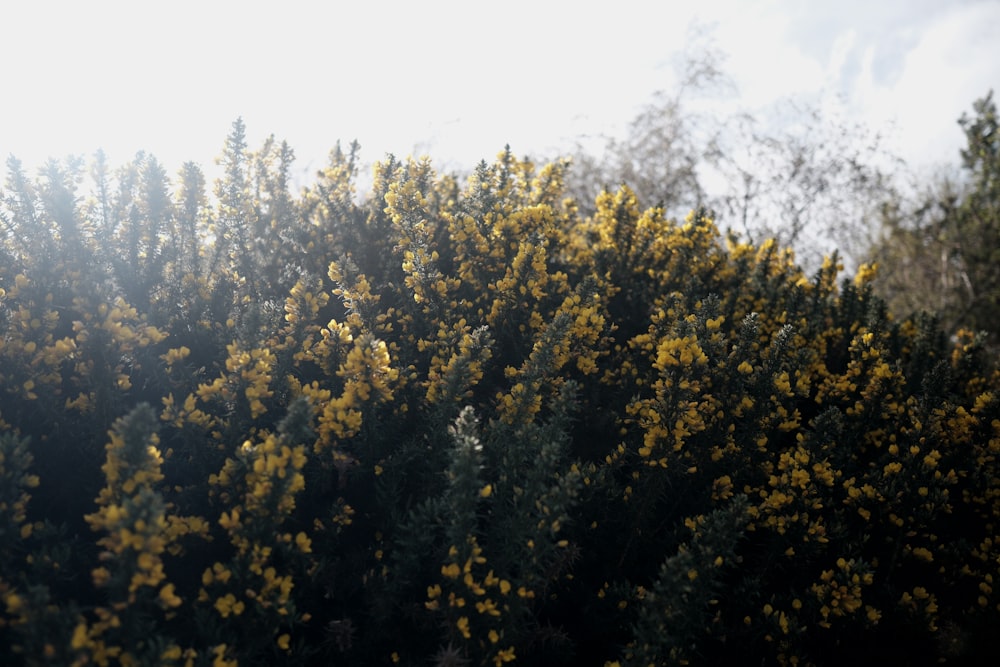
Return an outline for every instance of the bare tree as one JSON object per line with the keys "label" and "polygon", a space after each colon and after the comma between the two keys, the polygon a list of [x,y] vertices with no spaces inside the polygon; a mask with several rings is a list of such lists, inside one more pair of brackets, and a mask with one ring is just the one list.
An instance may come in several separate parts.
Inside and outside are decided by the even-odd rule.
{"label": "bare tree", "polygon": [[680,218],[693,209],[704,209],[714,214],[718,223],[755,243],[771,237],[796,249],[803,264],[817,266],[822,257],[836,250],[849,263],[855,263],[875,239],[878,206],[894,193],[895,173],[903,164],[886,149],[879,134],[836,113],[836,105],[789,98],[760,111],[737,107],[738,89],[724,67],[725,56],[711,44],[711,30],[697,26],[678,68],[678,85],[658,93],[630,122],[623,138],[606,137],[600,155],[577,146],[567,188],[586,214],[599,191],[625,183],[634,190],[641,205],[662,207],[669,215]]}

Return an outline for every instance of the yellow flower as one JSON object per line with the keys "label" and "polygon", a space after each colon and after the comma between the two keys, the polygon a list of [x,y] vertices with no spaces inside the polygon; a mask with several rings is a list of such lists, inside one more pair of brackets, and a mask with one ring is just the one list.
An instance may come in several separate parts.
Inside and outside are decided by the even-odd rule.
{"label": "yellow flower", "polygon": [[512,646],[498,652],[494,659],[494,663],[496,667],[500,667],[504,663],[511,662],[516,659],[514,647]]}
{"label": "yellow flower", "polygon": [[783,611],[779,613],[779,625],[781,629],[783,634],[788,634],[789,629],[788,619],[786,615]]}
{"label": "yellow flower", "polygon": [[219,525],[228,530],[237,528],[240,524],[239,519],[239,510],[235,507],[231,513],[223,512],[218,521]]}
{"label": "yellow flower", "polygon": [[277,645],[283,650],[289,650],[290,640],[290,636],[287,632],[278,637],[277,641]]}
{"label": "yellow flower", "polygon": [[188,357],[191,351],[187,346],[181,346],[183,347],[169,349],[167,353],[159,356],[165,362],[167,366],[171,366],[175,363]]}
{"label": "yellow flower", "polygon": [[4,596],[4,601],[6,605],[7,613],[12,615],[17,614],[23,605],[22,599],[15,592],[11,591]]}
{"label": "yellow flower", "polygon": [[719,328],[724,321],[726,317],[720,315],[716,318],[706,320],[706,329],[710,331],[719,329]]}
{"label": "yellow flower", "polygon": [[71,648],[74,650],[80,650],[87,646],[89,642],[88,628],[86,623],[82,622],[75,627],[71,641]]}
{"label": "yellow flower", "polygon": [[111,573],[106,567],[99,567],[92,570],[92,576],[95,586],[101,587],[107,585],[111,578]]}
{"label": "yellow flower", "polygon": [[479,614],[487,614],[493,616],[500,616],[501,612],[497,608],[496,604],[491,599],[487,599],[484,601],[476,602],[475,606]]}
{"label": "yellow flower", "polygon": [[867,283],[871,282],[877,275],[878,269],[878,263],[869,264],[865,263],[859,267],[854,278],[854,282],[856,286],[860,287]]}
{"label": "yellow flower", "polygon": [[231,593],[227,593],[226,595],[216,600],[214,606],[223,618],[227,618],[230,614],[235,615],[240,615],[245,607],[244,602],[236,600],[235,596]]}
{"label": "yellow flower", "polygon": [[183,601],[174,592],[174,584],[168,583],[160,590],[159,597],[163,604],[168,607],[178,607]]}
{"label": "yellow flower", "polygon": [[468,617],[463,616],[458,619],[456,624],[457,628],[465,639],[469,639],[471,637],[471,633],[469,627],[469,622]]}
{"label": "yellow flower", "polygon": [[145,570],[150,570],[154,568],[156,564],[156,558],[151,554],[147,552],[141,552],[137,559],[137,564],[140,569]]}
{"label": "yellow flower", "polygon": [[182,655],[182,650],[178,645],[174,644],[167,649],[161,653],[160,659],[166,661],[175,660],[179,659]]}
{"label": "yellow flower", "polygon": [[226,583],[230,578],[232,574],[225,566],[217,562],[212,565],[213,577],[222,583]]}
{"label": "yellow flower", "polygon": [[223,643],[218,645],[213,648],[213,653],[216,654],[211,667],[237,667],[239,663],[235,660],[228,660],[225,656],[227,649],[227,644]]}

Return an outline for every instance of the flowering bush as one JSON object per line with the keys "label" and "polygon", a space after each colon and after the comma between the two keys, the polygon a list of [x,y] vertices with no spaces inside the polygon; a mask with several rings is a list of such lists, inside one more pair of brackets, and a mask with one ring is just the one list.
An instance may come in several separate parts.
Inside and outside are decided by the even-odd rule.
{"label": "flowering bush", "polygon": [[565,162],[537,168],[505,151],[461,183],[418,160],[380,162],[369,197],[359,204],[352,187],[357,155],[336,149],[313,185],[294,196],[287,185],[291,151],[272,141],[251,153],[238,122],[227,141],[212,205],[199,167],[187,164],[173,185],[153,157],[141,156],[112,176],[98,159],[92,195],[79,195],[80,165],[51,163],[33,180],[12,159],[3,202],[0,284],[0,647],[3,664],[478,664],[923,664],[995,659],[1000,602],[992,587],[1000,572],[1000,377],[972,334],[947,342],[931,318],[895,322],[872,292],[873,266],[839,283],[836,257],[809,277],[773,242],[754,247],[723,236],[700,211],[677,223],[657,209],[641,211],[628,187],[598,195],[593,217],[581,217],[562,191]]}

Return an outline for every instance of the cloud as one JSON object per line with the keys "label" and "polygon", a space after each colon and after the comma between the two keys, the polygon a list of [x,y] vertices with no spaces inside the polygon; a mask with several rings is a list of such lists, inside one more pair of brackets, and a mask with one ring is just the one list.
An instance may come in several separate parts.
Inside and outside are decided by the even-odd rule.
{"label": "cloud", "polygon": [[963,138],[956,122],[959,116],[970,109],[973,101],[986,94],[992,81],[1000,84],[1000,61],[995,40],[1000,31],[1000,4],[989,2],[958,5],[951,12],[937,15],[933,23],[923,25],[919,35],[899,58],[898,77],[890,78],[878,76],[879,53],[875,43],[864,44],[863,68],[850,92],[858,113],[876,125],[894,123],[897,129],[894,139],[898,150],[904,158],[916,164],[955,160]]}

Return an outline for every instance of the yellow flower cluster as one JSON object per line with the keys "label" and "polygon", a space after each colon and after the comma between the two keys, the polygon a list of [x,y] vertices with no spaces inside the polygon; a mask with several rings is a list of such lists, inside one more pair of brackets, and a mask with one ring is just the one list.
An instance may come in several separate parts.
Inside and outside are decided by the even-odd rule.
{"label": "yellow flower cluster", "polygon": [[[811,587],[812,592],[822,605],[819,610],[822,619],[819,623],[820,627],[829,628],[831,617],[839,617],[852,615],[861,610],[863,603],[863,587],[872,585],[874,579],[873,575],[863,563],[857,563],[852,559],[839,558],[836,563],[836,569],[824,570],[820,576],[820,581]],[[868,619],[877,622],[877,610],[867,607],[866,615]]]}
{"label": "yellow flower cluster", "polygon": [[79,656],[85,655],[98,664],[105,664],[106,656],[115,657],[123,664],[138,664],[145,645],[141,638],[133,636],[128,628],[130,617],[159,608],[168,620],[183,602],[176,592],[175,584],[166,581],[163,559],[165,551],[177,556],[183,553],[178,539],[189,534],[207,535],[208,525],[201,517],[179,517],[166,514],[167,507],[157,487],[163,479],[155,414],[144,404],[116,423],[106,447],[106,460],[102,468],[106,481],[97,498],[98,511],[84,517],[92,529],[104,535],[96,541],[104,550],[99,557],[103,564],[90,572],[95,586],[107,589],[110,608],[96,607],[92,623],[82,619],[76,626],[71,644]]}
{"label": "yellow flower cluster", "polygon": [[492,357],[491,342],[487,327],[481,327],[473,331],[465,319],[461,318],[451,326],[443,321],[433,342],[418,341],[418,349],[422,351],[429,348],[433,350],[427,374],[425,398],[429,405],[442,401],[453,403],[472,398],[472,390],[483,378],[483,365]]}
{"label": "yellow flower cluster", "polygon": [[[296,498],[305,488],[304,469],[308,461],[306,444],[295,444],[287,433],[264,433],[258,443],[246,440],[232,458],[227,459],[221,471],[212,477],[212,482],[229,508],[221,513],[218,523],[227,533],[236,554],[230,564],[216,562],[202,573],[198,601],[211,607],[221,621],[232,620],[248,614],[257,619],[268,619],[278,627],[294,617],[296,608],[292,596],[294,585],[292,574],[278,570],[288,564],[283,555],[294,551],[301,555],[312,553],[312,540],[303,530],[295,534],[282,531],[283,524],[296,510]],[[282,650],[290,650],[290,636],[286,632],[274,640]]]}
{"label": "yellow flower cluster", "polygon": [[320,310],[326,306],[329,300],[329,295],[324,292],[315,292],[307,287],[300,278],[290,290],[285,302],[285,320],[294,325],[301,323],[311,323],[317,320]]}
{"label": "yellow flower cluster", "polygon": [[[137,368],[136,356],[141,349],[160,343],[167,336],[158,329],[145,323],[145,318],[121,297],[116,297],[111,303],[90,297],[61,294],[19,272],[8,289],[3,287],[0,306],[10,314],[10,322],[0,343],[0,359],[3,363],[0,379],[7,393],[13,393],[27,401],[53,400],[67,408],[86,413],[94,409],[97,396],[107,388],[94,386],[95,377],[102,377],[117,390],[128,391],[131,387],[130,369]],[[70,391],[76,391],[76,396],[66,396]]]}
{"label": "yellow flower cluster", "polygon": [[289,378],[292,390],[310,398],[319,411],[319,437],[315,447],[317,452],[334,447],[334,439],[349,439],[357,433],[362,424],[362,409],[371,402],[392,401],[393,387],[399,376],[399,370],[393,367],[386,343],[367,334],[355,339],[347,326],[332,321],[323,335],[339,341],[342,346],[343,360],[336,369],[336,376],[342,381],[342,391],[338,397],[334,395],[333,390],[322,387],[316,380],[307,385],[300,385],[294,377]]}
{"label": "yellow flower cluster", "polygon": [[39,477],[29,472],[33,459],[26,440],[19,439],[8,433],[0,435],[0,477],[6,481],[0,498],[0,516],[6,522],[3,527],[3,535],[8,536],[18,535],[24,538],[31,534],[31,524],[25,524],[27,506],[30,499],[29,489],[36,488],[40,482]]}
{"label": "yellow flower cluster", "polygon": [[[468,554],[460,566],[460,550],[453,544],[448,550],[448,561],[440,570],[444,587],[439,584],[428,586],[425,608],[432,611],[444,610],[452,618],[458,638],[471,640],[473,624],[477,629],[477,636],[486,638],[491,646],[497,645],[504,636],[502,615],[511,610],[508,598],[512,593],[512,582],[495,575],[492,568],[483,574],[487,560],[475,539],[470,537],[464,550]],[[491,655],[496,664],[513,660],[514,647],[496,649]],[[522,598],[528,597],[529,593],[522,587],[517,594]],[[446,602],[447,606],[442,608],[442,602]]]}

